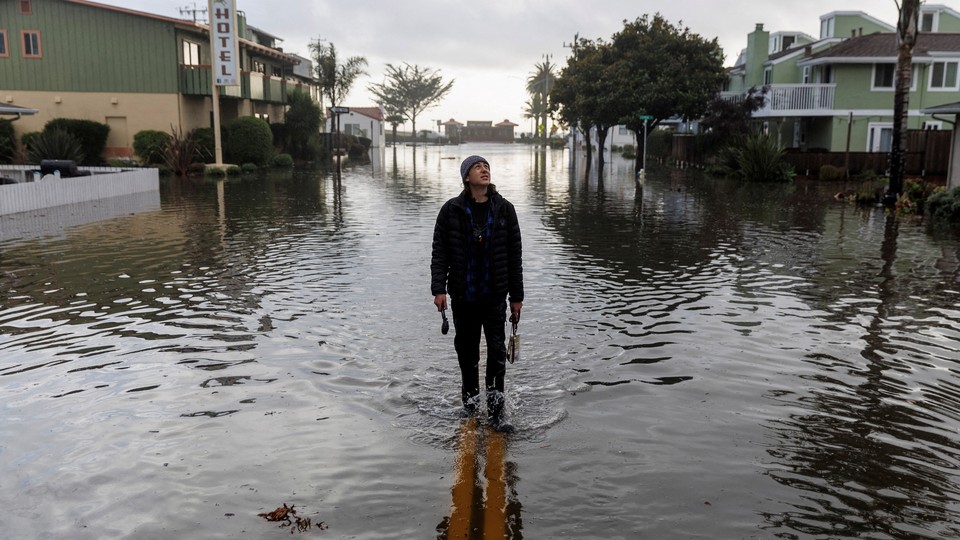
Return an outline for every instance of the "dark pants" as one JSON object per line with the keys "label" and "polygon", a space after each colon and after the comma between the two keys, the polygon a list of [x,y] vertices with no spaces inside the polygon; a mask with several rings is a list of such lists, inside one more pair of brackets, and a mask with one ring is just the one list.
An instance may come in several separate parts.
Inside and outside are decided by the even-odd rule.
{"label": "dark pants", "polygon": [[507,358],[505,341],[506,307],[506,298],[488,302],[476,301],[454,300],[451,305],[456,334],[454,341],[462,376],[462,398],[465,403],[479,394],[479,352],[481,329],[486,338],[487,351],[486,374],[485,381],[487,390],[495,390],[500,393],[488,392],[488,399],[493,398],[487,408],[491,415],[499,415],[502,407],[502,394],[504,390],[504,378]]}

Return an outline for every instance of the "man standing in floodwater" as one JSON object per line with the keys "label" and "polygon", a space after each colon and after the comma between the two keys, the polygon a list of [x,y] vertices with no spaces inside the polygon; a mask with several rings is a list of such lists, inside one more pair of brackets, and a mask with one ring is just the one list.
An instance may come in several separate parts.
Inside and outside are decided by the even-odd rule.
{"label": "man standing in floodwater", "polygon": [[431,273],[431,290],[437,310],[444,311],[447,307],[447,291],[450,296],[456,335],[454,341],[462,378],[462,398],[465,413],[471,415],[476,412],[479,398],[479,352],[481,329],[486,338],[487,356],[485,383],[489,424],[499,431],[512,431],[513,427],[504,418],[504,380],[507,354],[505,342],[506,306],[509,294],[510,320],[515,324],[519,322],[524,294],[523,288],[521,235],[515,207],[498,193],[491,181],[490,163],[480,155],[468,156],[460,165],[460,174],[463,190],[458,196],[447,201],[440,210],[435,227],[432,248]]}

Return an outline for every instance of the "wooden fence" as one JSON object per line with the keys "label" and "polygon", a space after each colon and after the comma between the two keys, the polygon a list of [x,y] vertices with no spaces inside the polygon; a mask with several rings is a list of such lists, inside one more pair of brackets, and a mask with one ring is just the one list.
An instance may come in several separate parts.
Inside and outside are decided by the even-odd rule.
{"label": "wooden fence", "polygon": [[[786,154],[786,159],[799,175],[816,176],[824,165],[847,168],[851,175],[866,171],[872,171],[883,176],[889,169],[889,152],[807,152],[789,149]],[[908,134],[907,151],[905,155],[905,174],[913,176],[946,176],[948,172],[951,137],[951,131],[910,130]],[[691,135],[674,135],[672,147],[672,157],[677,163],[702,166],[706,163],[696,137]]]}

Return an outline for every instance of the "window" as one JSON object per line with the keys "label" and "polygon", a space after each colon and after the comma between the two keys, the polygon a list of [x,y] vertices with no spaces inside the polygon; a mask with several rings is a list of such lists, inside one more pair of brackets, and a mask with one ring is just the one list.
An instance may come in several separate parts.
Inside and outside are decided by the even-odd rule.
{"label": "window", "polygon": [[835,29],[835,18],[831,17],[831,18],[821,20],[821,26],[820,37],[821,39],[833,37]]}
{"label": "window", "polygon": [[282,68],[278,66],[272,66],[272,76],[277,77],[282,77],[283,73],[282,72]]}
{"label": "window", "polygon": [[928,131],[938,131],[942,129],[943,121],[924,121],[922,124],[921,129]]}
{"label": "window", "polygon": [[868,123],[869,133],[867,152],[888,152],[892,149],[893,127],[892,123]]}
{"label": "window", "polygon": [[39,31],[29,30],[25,30],[21,32],[23,40],[23,57],[28,58],[38,58],[42,57],[41,43]]}
{"label": "window", "polygon": [[20,14],[32,14],[32,0],[20,0],[19,5],[19,10]]}
{"label": "window", "polygon": [[781,51],[786,50],[792,47],[796,39],[796,36],[783,36],[782,41],[782,45],[780,49]]}
{"label": "window", "polygon": [[929,12],[927,13],[923,13],[921,19],[920,31],[925,32],[935,32],[937,26],[936,22],[937,16],[936,18],[937,12]]}
{"label": "window", "polygon": [[7,41],[7,35],[6,30],[0,29],[0,58],[8,57],[9,55]]}
{"label": "window", "polygon": [[257,73],[265,74],[266,71],[265,64],[261,62],[257,61],[253,61],[253,71]]}
{"label": "window", "polygon": [[810,67],[805,65],[802,69],[802,83],[805,84],[809,84],[811,81],[811,76]]}
{"label": "window", "polygon": [[872,89],[893,89],[895,77],[895,69],[896,65],[891,63],[886,63],[882,64],[874,64],[873,69],[873,78]]}
{"label": "window", "polygon": [[197,66],[201,65],[200,56],[200,44],[186,40],[183,40],[182,44],[183,46],[183,64],[187,66]]}
{"label": "window", "polygon": [[764,83],[762,83],[766,86],[771,84],[772,78],[772,72],[771,68],[766,68],[764,71]]}
{"label": "window", "polygon": [[930,86],[931,90],[956,90],[958,86],[957,82],[958,68],[958,62],[954,61],[950,62],[934,62],[931,67]]}

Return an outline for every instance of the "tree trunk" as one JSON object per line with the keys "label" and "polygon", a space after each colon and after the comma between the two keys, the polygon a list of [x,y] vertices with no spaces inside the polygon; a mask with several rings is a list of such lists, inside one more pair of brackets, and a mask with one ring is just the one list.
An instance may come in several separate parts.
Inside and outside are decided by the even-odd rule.
{"label": "tree trunk", "polygon": [[884,199],[885,204],[892,205],[903,190],[903,180],[905,164],[905,157],[908,129],[907,125],[912,66],[913,48],[916,42],[918,30],[919,0],[903,0],[897,27],[897,36],[898,58],[896,66],[892,142],[890,157],[890,179],[888,189]]}
{"label": "tree trunk", "polygon": [[597,125],[596,128],[597,132],[598,148],[598,168],[602,170],[604,163],[604,151],[605,141],[607,137],[607,128],[601,125]]}
{"label": "tree trunk", "polygon": [[586,151],[586,162],[585,167],[588,171],[591,166],[592,162],[592,147],[590,133],[590,129],[583,129],[581,131],[585,145]]}

